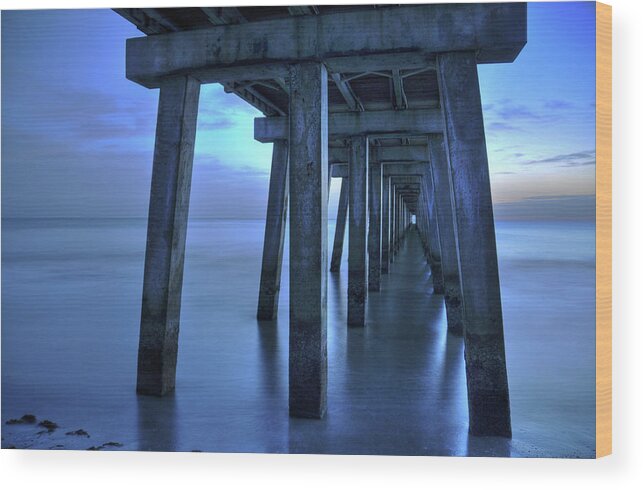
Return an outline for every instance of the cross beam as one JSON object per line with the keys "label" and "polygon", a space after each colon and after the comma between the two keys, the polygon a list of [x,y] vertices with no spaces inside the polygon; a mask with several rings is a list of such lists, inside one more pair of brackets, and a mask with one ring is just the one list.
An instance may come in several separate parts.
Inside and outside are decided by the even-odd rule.
{"label": "cross beam", "polygon": [[[382,146],[378,147],[378,155],[379,159],[382,163],[391,162],[424,162],[428,160],[427,145],[414,145],[412,146],[402,145],[400,146]],[[329,163],[338,164],[348,164],[348,148],[332,148],[329,149]]]}
{"label": "cross beam", "polygon": [[186,73],[204,83],[234,80],[284,77],[289,64],[307,61],[323,61],[331,72],[421,68],[433,61],[435,54],[447,51],[475,51],[477,63],[512,62],[525,45],[527,37],[527,5],[522,3],[484,4],[468,4],[418,5],[321,15],[307,15],[229,25],[128,39],[126,51],[126,78],[149,88],[157,88],[163,78]]}
{"label": "cross beam", "polygon": [[[383,165],[383,176],[386,177],[409,176],[423,176],[427,169],[427,163],[393,163],[381,162]],[[331,164],[331,176],[335,178],[349,178],[349,169],[347,164]]]}
{"label": "cross beam", "polygon": [[[356,112],[348,113],[334,113],[329,115],[329,138],[341,138],[356,135],[398,137],[402,134],[407,135],[424,135],[432,133],[442,133],[444,129],[443,117],[440,109],[422,109],[420,110]],[[286,139],[288,135],[288,126],[289,122],[287,117],[261,117],[254,120],[255,139],[261,142],[270,142]]]}

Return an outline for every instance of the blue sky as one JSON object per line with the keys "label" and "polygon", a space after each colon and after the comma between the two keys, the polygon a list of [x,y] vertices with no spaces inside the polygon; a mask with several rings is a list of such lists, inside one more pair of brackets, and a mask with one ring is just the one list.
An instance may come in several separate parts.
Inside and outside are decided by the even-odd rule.
{"label": "blue sky", "polygon": [[[146,217],[158,93],[130,82],[124,77],[125,39],[143,34],[111,10],[63,10],[55,11],[2,11],[2,216],[27,217]],[[595,158],[594,99],[594,3],[529,4],[529,42],[514,64],[479,66],[494,201],[501,217],[551,218],[593,215]],[[219,85],[202,86],[191,200],[191,217],[263,218],[265,211],[272,146],[253,141],[253,119],[259,113],[235,96],[224,93]],[[331,214],[337,197],[337,181],[333,186]]]}

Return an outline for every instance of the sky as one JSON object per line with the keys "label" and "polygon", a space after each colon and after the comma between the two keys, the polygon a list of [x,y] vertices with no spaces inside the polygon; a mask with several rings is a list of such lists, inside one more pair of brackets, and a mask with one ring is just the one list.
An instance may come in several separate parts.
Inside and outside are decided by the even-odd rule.
{"label": "sky", "polygon": [[[143,218],[147,216],[158,92],[147,89],[125,79],[125,39],[144,35],[112,10],[2,11],[2,216],[28,218]],[[513,64],[479,65],[479,73],[493,196],[497,217],[509,219],[593,219],[595,184],[595,55],[594,6],[593,2],[528,4],[528,43]],[[265,214],[272,147],[253,140],[253,118],[262,114],[217,84],[202,85],[190,206],[190,217],[263,218]],[[339,179],[333,179],[330,214],[336,209]]]}

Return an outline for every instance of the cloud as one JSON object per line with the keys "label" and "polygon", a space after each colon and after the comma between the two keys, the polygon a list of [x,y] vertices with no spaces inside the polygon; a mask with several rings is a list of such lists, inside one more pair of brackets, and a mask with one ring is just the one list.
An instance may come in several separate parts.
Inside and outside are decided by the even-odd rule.
{"label": "cloud", "polygon": [[513,125],[502,122],[496,121],[485,124],[485,128],[488,130],[493,131],[518,132],[523,131],[523,129]]}
{"label": "cloud", "polygon": [[545,101],[543,105],[545,109],[554,110],[559,110],[570,109],[574,107],[574,105],[568,101],[563,100],[559,99],[550,99],[552,100]]}
{"label": "cloud", "polygon": [[561,167],[577,167],[582,166],[595,165],[596,161],[596,154],[595,150],[586,150],[577,152],[565,154],[556,155],[548,158],[531,160],[523,162],[523,165],[555,164]]}

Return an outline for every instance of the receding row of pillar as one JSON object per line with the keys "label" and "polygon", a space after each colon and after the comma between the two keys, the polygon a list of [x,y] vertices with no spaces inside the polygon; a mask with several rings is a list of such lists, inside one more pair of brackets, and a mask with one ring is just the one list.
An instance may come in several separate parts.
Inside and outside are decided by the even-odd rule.
{"label": "receding row of pillar", "polygon": [[[341,262],[341,241],[348,221],[348,326],[364,326],[367,292],[379,290],[381,273],[386,273],[411,219],[410,203],[414,206],[417,225],[432,272],[434,293],[444,294],[449,329],[464,336],[470,424],[472,434],[510,436],[510,417],[494,224],[475,52],[451,52],[437,55],[436,62],[445,132],[426,135],[431,159],[423,174],[414,178],[385,176],[375,148],[369,159],[369,135],[357,134],[349,138],[349,178],[342,181],[337,229],[330,270],[337,271]],[[288,139],[274,143],[258,310],[259,319],[276,318],[287,206],[290,205],[289,408],[291,416],[319,418],[325,416],[327,384],[327,213],[329,182],[328,149],[328,75],[322,62],[303,62],[291,65],[289,79],[290,98]],[[199,82],[189,76],[176,76],[161,83],[147,239],[137,386],[140,393],[162,395],[174,389],[186,228],[198,102]]]}

